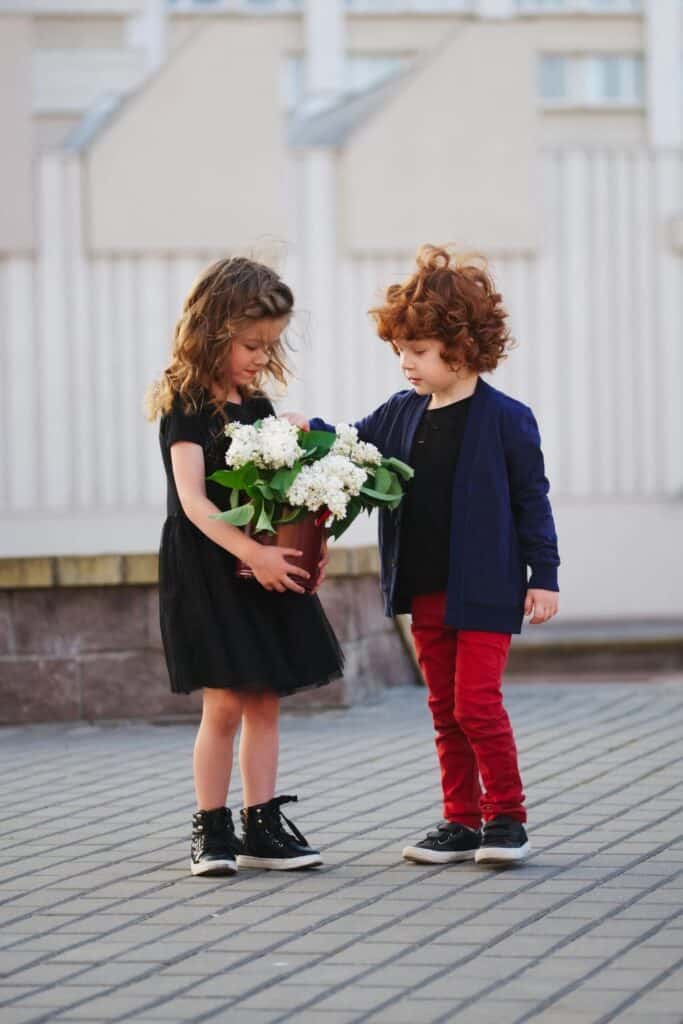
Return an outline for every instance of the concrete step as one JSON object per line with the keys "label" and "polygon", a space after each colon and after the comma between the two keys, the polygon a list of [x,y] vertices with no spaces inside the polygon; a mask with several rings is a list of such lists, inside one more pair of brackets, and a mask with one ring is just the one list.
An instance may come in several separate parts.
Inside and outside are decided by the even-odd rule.
{"label": "concrete step", "polygon": [[[525,625],[523,633],[513,638],[506,674],[511,677],[608,679],[647,678],[654,675],[683,673],[683,619],[660,620],[625,620],[560,621],[536,626]],[[412,651],[408,616],[401,616],[398,626],[408,647]]]}

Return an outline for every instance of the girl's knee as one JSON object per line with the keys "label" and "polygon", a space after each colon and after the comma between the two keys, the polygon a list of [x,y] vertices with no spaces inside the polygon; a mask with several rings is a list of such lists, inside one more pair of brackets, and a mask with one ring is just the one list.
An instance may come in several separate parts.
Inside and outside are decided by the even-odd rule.
{"label": "girl's knee", "polygon": [[213,729],[229,735],[233,735],[239,726],[242,715],[242,699],[232,691],[215,689],[205,689],[203,697],[202,722],[209,725]]}
{"label": "girl's knee", "polygon": [[259,693],[251,695],[245,696],[243,700],[243,716],[245,721],[254,722],[260,722],[264,724],[275,722],[279,719],[279,708],[280,704],[279,697],[273,693]]}

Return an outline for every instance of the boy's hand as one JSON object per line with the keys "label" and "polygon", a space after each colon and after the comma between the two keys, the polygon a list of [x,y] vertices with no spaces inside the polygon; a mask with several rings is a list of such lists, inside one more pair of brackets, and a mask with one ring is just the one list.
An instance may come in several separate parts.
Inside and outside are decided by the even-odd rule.
{"label": "boy's hand", "polygon": [[530,624],[540,624],[548,621],[557,614],[559,603],[559,596],[557,592],[540,589],[531,589],[527,591],[524,608],[524,612],[525,616],[532,616],[530,619]]}
{"label": "boy's hand", "polygon": [[309,421],[300,413],[292,412],[294,413],[283,413],[279,418],[285,419],[292,424],[305,431],[310,431],[310,426]]}

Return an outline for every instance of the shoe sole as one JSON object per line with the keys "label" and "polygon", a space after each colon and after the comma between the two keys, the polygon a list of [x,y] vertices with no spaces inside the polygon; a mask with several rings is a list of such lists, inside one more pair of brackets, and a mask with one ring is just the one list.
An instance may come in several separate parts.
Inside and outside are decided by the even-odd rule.
{"label": "shoe sole", "polygon": [[235,860],[216,860],[205,864],[190,862],[190,871],[193,876],[199,876],[203,875],[212,876],[218,876],[233,875],[237,873],[237,865]]}
{"label": "shoe sole", "polygon": [[322,857],[318,854],[311,854],[298,857],[285,859],[271,858],[264,858],[248,855],[238,855],[237,859],[237,863],[240,868],[257,868],[272,870],[294,870],[307,867],[317,866],[323,864]]}
{"label": "shoe sole", "polygon": [[475,850],[461,851],[456,852],[452,851],[431,851],[422,849],[418,847],[412,847],[408,846],[402,850],[402,857],[406,860],[417,863],[426,864],[437,864],[463,862],[473,860],[476,852]]}
{"label": "shoe sole", "polygon": [[491,864],[509,864],[523,861],[528,857],[531,852],[531,844],[528,842],[522,846],[513,848],[499,847],[488,847],[480,848],[476,853],[475,859],[476,863]]}

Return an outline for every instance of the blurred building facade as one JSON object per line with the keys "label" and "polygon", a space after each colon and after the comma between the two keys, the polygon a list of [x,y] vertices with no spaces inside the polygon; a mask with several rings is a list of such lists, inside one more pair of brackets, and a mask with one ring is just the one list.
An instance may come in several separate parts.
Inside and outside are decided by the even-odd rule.
{"label": "blurred building facade", "polygon": [[[683,246],[681,69],[683,5],[679,0],[249,0],[120,0],[0,2],[0,121],[4,153],[0,169],[0,335],[5,396],[0,444],[0,556],[152,552],[157,545],[164,497],[155,430],[142,419],[142,395],[167,358],[173,321],[196,271],[219,254],[246,252],[276,263],[295,287],[300,311],[294,327],[296,379],[282,405],[337,420],[361,416],[402,385],[395,358],[373,335],[366,313],[386,284],[408,273],[420,242],[448,242],[487,253],[510,310],[517,348],[491,382],[532,405],[541,425],[563,555],[563,611],[574,618],[682,615],[683,456],[681,275]],[[370,541],[371,523],[355,527],[348,543]]]}

